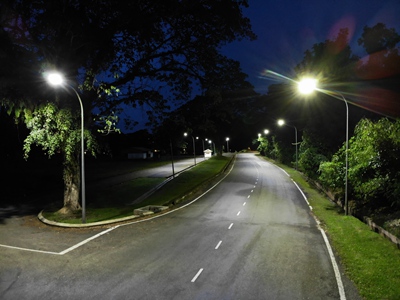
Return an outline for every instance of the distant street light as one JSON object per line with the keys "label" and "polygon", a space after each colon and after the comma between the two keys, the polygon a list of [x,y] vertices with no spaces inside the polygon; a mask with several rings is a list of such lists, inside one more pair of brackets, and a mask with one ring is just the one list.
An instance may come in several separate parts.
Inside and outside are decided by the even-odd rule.
{"label": "distant street light", "polygon": [[288,124],[286,124],[284,120],[280,119],[281,120],[277,120],[279,121],[277,122],[279,126],[283,126],[284,125],[292,127],[295,129],[295,138],[296,154],[296,164],[295,169],[298,170],[298,143],[297,134],[297,130],[296,126]]}
{"label": "distant street light", "polygon": [[226,138],[227,146],[227,152],[230,152],[229,147],[229,139],[230,141],[229,137]]}
{"label": "distant street light", "polygon": [[298,88],[301,93],[305,94],[309,94],[316,90],[323,93],[335,98],[339,98],[334,96],[335,94],[339,96],[341,100],[343,100],[345,104],[346,108],[346,138],[345,145],[346,149],[345,154],[345,215],[348,215],[348,139],[349,141],[348,132],[349,112],[347,100],[345,98],[340,92],[327,90],[323,89],[319,89],[317,86],[317,80],[310,78],[306,78],[298,82]]}
{"label": "distant street light", "polygon": [[268,135],[269,134],[269,130],[267,129],[265,129],[264,132],[264,134]]}
{"label": "distant street light", "polygon": [[[196,154],[195,145],[195,140],[193,136],[191,136],[193,143],[193,150],[194,164],[196,167],[196,159],[195,152]],[[184,136],[186,137],[188,135],[185,131]]]}
{"label": "distant street light", "polygon": [[[84,113],[82,101],[77,91],[71,86],[66,85],[74,91],[78,99],[80,104],[81,114],[81,180],[82,214],[82,223],[86,223],[86,210],[85,187],[85,173],[84,150]],[[54,72],[47,75],[47,80],[51,85],[56,86],[60,86],[64,84],[64,80],[63,76],[59,73]]]}
{"label": "distant street light", "polygon": [[[204,151],[205,151],[204,140],[205,139],[201,139],[202,143],[203,155],[203,160],[205,160]],[[196,139],[199,139],[199,137],[196,137]]]}
{"label": "distant street light", "polygon": [[212,149],[211,150],[213,151],[213,155],[215,155],[215,143],[211,140],[209,139],[208,141]]}

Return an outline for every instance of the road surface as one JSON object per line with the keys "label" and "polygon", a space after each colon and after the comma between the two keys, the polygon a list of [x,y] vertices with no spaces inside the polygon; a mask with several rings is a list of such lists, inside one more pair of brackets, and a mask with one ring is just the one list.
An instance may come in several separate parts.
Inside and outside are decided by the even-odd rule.
{"label": "road surface", "polygon": [[[285,299],[347,299],[360,299],[350,281],[335,272],[328,248],[306,201],[296,186],[282,170],[250,154],[239,154],[231,172],[216,186],[186,207],[150,220],[104,228],[76,230],[39,227],[15,238],[13,247],[5,246],[4,235],[0,235],[0,299]],[[9,235],[6,241],[9,245],[14,241]]]}

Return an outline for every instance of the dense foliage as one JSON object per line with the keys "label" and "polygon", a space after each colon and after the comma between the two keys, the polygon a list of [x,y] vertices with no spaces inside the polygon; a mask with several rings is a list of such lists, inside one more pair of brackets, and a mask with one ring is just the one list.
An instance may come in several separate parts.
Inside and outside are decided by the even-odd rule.
{"label": "dense foliage", "polygon": [[[243,80],[246,75],[241,72],[239,63],[219,53],[220,47],[227,43],[245,38],[254,39],[249,20],[242,15],[242,9],[248,6],[247,1],[219,0],[192,1],[188,0],[130,1],[124,2],[112,0],[100,1],[51,1],[5,0],[0,3],[0,62],[4,67],[0,72],[0,101],[16,119],[25,121],[31,132],[25,144],[25,155],[29,154],[30,144],[38,144],[50,155],[57,151],[64,152],[64,178],[71,178],[65,182],[67,191],[72,191],[71,185],[79,189],[79,172],[76,127],[64,125],[79,123],[75,111],[80,109],[76,104],[67,104],[72,96],[66,91],[57,92],[57,99],[45,82],[45,77],[50,71],[57,70],[63,73],[70,86],[79,91],[83,103],[86,129],[93,130],[95,120],[105,122],[98,129],[109,132],[115,129],[114,114],[123,108],[147,105],[152,122],[167,108],[168,101],[185,101],[191,98],[194,91],[213,90],[223,90],[227,84]],[[74,196],[64,194],[64,205],[73,209],[78,208],[78,193],[74,192]],[[55,113],[49,115],[47,109],[53,109]],[[46,104],[53,103],[58,107]]]}
{"label": "dense foliage", "polygon": [[[375,122],[367,119],[361,120],[355,130],[355,134],[351,139],[349,145],[349,163],[348,176],[351,189],[351,196],[354,202],[354,209],[358,210],[366,208],[370,210],[385,207],[400,208],[400,121],[394,122],[384,118]],[[343,188],[344,168],[344,151],[343,147],[338,153],[334,155],[332,161],[320,164],[320,170],[321,174],[320,179],[327,187],[337,190]]]}

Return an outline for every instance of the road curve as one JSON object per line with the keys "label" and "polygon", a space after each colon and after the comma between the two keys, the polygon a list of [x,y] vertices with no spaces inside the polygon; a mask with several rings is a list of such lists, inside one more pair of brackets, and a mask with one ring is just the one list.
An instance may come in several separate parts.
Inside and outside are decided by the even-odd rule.
{"label": "road curve", "polygon": [[[7,299],[231,299],[346,299],[339,293],[338,284],[327,247],[308,206],[299,190],[282,170],[250,154],[239,154],[231,173],[218,185],[191,205],[153,220],[120,226],[63,255],[49,255],[44,253],[24,252],[11,249],[2,249],[0,273],[0,299]],[[351,299],[359,299],[353,289]],[[61,231],[59,238],[63,238]]]}

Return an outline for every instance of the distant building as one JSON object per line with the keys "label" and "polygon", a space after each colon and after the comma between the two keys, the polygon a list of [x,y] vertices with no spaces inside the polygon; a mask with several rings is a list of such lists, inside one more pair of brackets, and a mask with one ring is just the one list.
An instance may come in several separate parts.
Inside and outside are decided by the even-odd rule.
{"label": "distant building", "polygon": [[208,149],[204,150],[204,157],[206,158],[210,158],[212,155],[212,150]]}
{"label": "distant building", "polygon": [[126,153],[128,159],[149,159],[153,158],[154,153],[153,150],[147,148],[141,147],[129,147],[131,148],[127,148],[124,152]]}

